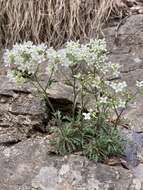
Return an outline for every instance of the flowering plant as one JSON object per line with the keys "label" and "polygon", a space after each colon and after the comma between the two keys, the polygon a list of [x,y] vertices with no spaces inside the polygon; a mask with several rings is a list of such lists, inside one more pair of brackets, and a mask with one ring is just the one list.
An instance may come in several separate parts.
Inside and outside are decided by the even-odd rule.
{"label": "flowering plant", "polygon": [[[53,57],[55,51],[51,47],[47,52],[47,47],[45,44],[35,45],[32,42],[28,41],[29,42],[25,42],[22,44],[15,44],[11,50],[7,49],[4,54],[4,61],[5,65],[9,68],[8,72],[8,76],[11,80],[16,82],[22,84],[26,82],[30,82],[38,91],[42,96],[48,106],[53,113],[54,109],[48,97],[47,89],[51,87],[52,82],[55,82],[53,78],[54,73],[58,66],[51,61],[51,57]],[[46,82],[46,84],[41,83],[41,79],[40,70],[43,65],[43,63],[48,60],[48,70],[46,70],[47,77]]]}
{"label": "flowering plant", "polygon": [[[130,98],[129,94],[127,90],[127,85],[125,81],[119,81],[117,80],[120,74],[120,65],[109,62],[107,58],[107,52],[105,40],[90,40],[90,42],[85,44],[80,44],[78,41],[76,42],[71,41],[66,43],[65,48],[57,50],[50,48],[48,49],[45,44],[35,45],[31,42],[25,42],[22,44],[17,44],[10,50],[6,50],[4,57],[4,61],[10,68],[8,75],[13,79],[19,82],[31,82],[43,96],[52,112],[56,112],[48,97],[47,88],[50,88],[54,80],[54,76],[55,72],[64,72],[58,67],[65,67],[69,69],[70,73],[70,77],[64,73],[65,79],[65,84],[70,85],[73,90],[73,105],[72,116],[63,123],[63,116],[58,111],[58,116],[55,117],[62,127],[60,125],[54,132],[56,137],[53,144],[57,149],[57,153],[63,154],[73,152],[81,149],[89,159],[103,160],[110,156],[121,154],[122,150],[122,141],[118,133],[117,126],[124,110]],[[39,73],[40,68],[45,61],[46,65],[46,74],[48,77],[46,84],[40,83],[41,79]],[[114,122],[111,122],[114,114]],[[76,110],[78,103],[78,113]],[[92,104],[92,106],[88,107]]]}
{"label": "flowering plant", "polygon": [[[128,96],[127,85],[125,81],[119,82],[121,81],[113,80],[119,77],[120,73],[119,68],[120,70],[120,64],[114,64],[108,61],[107,57],[107,53],[106,44],[104,40],[90,40],[90,42],[84,45],[77,42],[68,42],[64,49],[56,51],[52,62],[56,61],[58,56],[58,63],[64,67],[68,67],[71,72],[71,78],[65,75],[65,83],[71,85],[73,89],[73,100],[74,104],[73,113],[74,118],[76,104],[80,102],[80,111],[81,115],[83,115],[85,119],[89,118],[89,115],[98,115],[105,113],[106,117],[110,117],[115,113],[118,118],[120,114],[118,109],[125,109],[126,105],[128,101]],[[93,112],[88,113],[83,113],[86,107],[87,97],[92,97]],[[66,75],[66,73],[63,74]]]}

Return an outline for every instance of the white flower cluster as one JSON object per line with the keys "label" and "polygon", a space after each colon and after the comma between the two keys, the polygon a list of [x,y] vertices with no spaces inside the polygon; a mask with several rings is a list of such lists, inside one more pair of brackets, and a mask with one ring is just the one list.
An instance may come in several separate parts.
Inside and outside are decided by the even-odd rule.
{"label": "white flower cluster", "polygon": [[100,40],[95,40],[91,39],[89,43],[84,44],[80,44],[78,41],[76,42],[71,41],[66,43],[66,44],[65,48],[59,50],[55,50],[52,48],[48,49],[46,45],[45,44],[35,45],[31,42],[29,41],[22,44],[15,44],[11,50],[6,50],[4,54],[4,62],[10,66],[10,65],[14,65],[15,68],[20,71],[25,72],[25,71],[29,74],[34,74],[37,69],[38,65],[45,61],[46,59],[48,62],[46,72],[50,73],[53,68],[57,68],[58,63],[59,64],[63,66],[68,67],[75,65],[84,63],[85,64],[90,67],[96,67],[96,68],[100,74],[104,74],[110,73],[110,75],[112,70],[113,75],[118,75],[120,66],[117,64],[111,64],[106,62],[107,59],[106,52],[107,54],[106,43],[104,39]]}
{"label": "white flower cluster", "polygon": [[93,87],[97,87],[95,88],[99,89],[101,84],[101,79],[97,74],[96,78],[95,76],[93,80],[93,77],[87,79],[89,80],[87,82]]}
{"label": "white flower cluster", "polygon": [[90,112],[88,113],[83,113],[84,119],[85,120],[90,120],[91,118],[91,113]]}
{"label": "white flower cluster", "polygon": [[123,82],[119,82],[117,83],[113,82],[109,83],[109,86],[117,93],[122,92],[127,86],[126,82],[124,80]]}
{"label": "white flower cluster", "polygon": [[62,51],[57,53],[57,51],[52,48],[49,48],[49,50],[45,44],[34,45],[31,41],[27,41],[29,42],[25,42],[22,44],[15,44],[11,50],[7,49],[6,49],[3,58],[4,56],[4,62],[6,67],[7,65],[10,69],[8,73],[8,77],[12,80],[14,80],[18,82],[20,81],[24,81],[23,74],[33,75],[38,69],[41,64],[46,61],[47,65],[48,65],[45,72],[49,74],[52,70],[54,68],[55,71],[57,67],[57,63],[59,63],[62,61],[60,60],[65,60],[63,55]]}
{"label": "white flower cluster", "polygon": [[15,44],[11,50],[9,50],[7,49],[4,54],[4,60],[5,64],[9,66],[13,65],[17,70],[24,72],[26,71],[28,74],[35,73],[36,70],[38,65],[39,64],[44,61],[46,60],[45,53],[45,52],[47,48],[45,44],[35,45],[32,42],[28,41],[29,42],[25,42],[22,44]]}
{"label": "white flower cluster", "polygon": [[143,81],[136,81],[136,86],[139,88],[143,87]]}
{"label": "white flower cluster", "polygon": [[117,64],[119,63],[114,64],[116,63],[112,64],[111,63],[111,67],[113,71],[113,75],[116,77],[118,77],[120,73],[119,68],[120,70],[121,65]]}
{"label": "white flower cluster", "polygon": [[109,63],[105,64],[103,72],[105,72],[105,75],[107,73],[112,74],[113,77],[118,77],[120,75],[120,71],[119,70],[121,66],[122,65],[117,64],[119,63],[115,63],[107,62]]}
{"label": "white flower cluster", "polygon": [[106,57],[105,53],[107,53],[105,40],[90,40],[90,42],[86,44],[82,44],[82,46],[78,41],[76,42],[71,41],[66,43],[66,45],[64,49],[62,49],[55,51],[53,56],[50,58],[52,58],[51,61],[53,62],[57,61],[62,65],[66,67],[72,66],[76,64],[83,63],[85,63],[90,66],[91,65],[97,65],[103,63]]}
{"label": "white flower cluster", "polygon": [[106,97],[100,97],[99,102],[99,103],[104,104],[106,104],[108,100],[108,97],[104,96]]}
{"label": "white flower cluster", "polygon": [[125,101],[121,99],[120,99],[118,100],[117,100],[116,104],[116,108],[125,108],[126,106],[126,101]]}

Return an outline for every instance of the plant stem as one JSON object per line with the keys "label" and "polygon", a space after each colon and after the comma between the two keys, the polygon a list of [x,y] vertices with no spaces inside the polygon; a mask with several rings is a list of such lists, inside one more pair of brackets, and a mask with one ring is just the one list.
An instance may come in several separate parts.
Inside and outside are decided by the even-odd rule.
{"label": "plant stem", "polygon": [[46,91],[41,84],[38,79],[36,75],[35,74],[34,80],[35,78],[35,82],[36,82],[43,93],[44,94],[44,98],[45,98],[49,106],[53,113],[55,113],[54,107],[53,106],[50,100],[49,99],[48,95]]}
{"label": "plant stem", "polygon": [[73,101],[73,118],[75,121],[75,115],[76,101],[76,88],[75,90],[76,86],[75,88],[76,82],[75,78],[74,77],[73,88],[73,96],[74,94]]}
{"label": "plant stem", "polygon": [[49,86],[49,84],[51,80],[54,73],[54,67],[53,67],[51,72],[50,75],[50,76],[47,83],[45,87],[45,92]]}
{"label": "plant stem", "polygon": [[76,102],[77,98],[76,87],[76,78],[74,76],[74,70],[71,68],[73,80],[73,110],[72,108],[73,119],[75,122],[75,114],[76,106],[77,100]]}

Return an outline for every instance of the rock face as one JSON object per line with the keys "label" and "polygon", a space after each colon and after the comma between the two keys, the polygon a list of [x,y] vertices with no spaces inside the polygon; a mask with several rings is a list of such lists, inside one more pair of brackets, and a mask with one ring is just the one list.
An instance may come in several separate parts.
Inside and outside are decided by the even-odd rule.
{"label": "rock face", "polygon": [[[117,26],[113,26],[105,29],[105,35],[107,39],[108,47],[110,54],[110,61],[122,64],[122,79],[126,80],[132,92],[136,94],[137,99],[137,103],[136,107],[130,106],[125,114],[126,117],[130,119],[134,130],[129,132],[127,131],[123,134],[133,141],[133,147],[131,143],[127,145],[126,155],[131,165],[130,170],[124,169],[121,165],[117,166],[109,166],[102,164],[96,164],[87,160],[87,159],[78,155],[73,155],[66,157],[57,157],[49,154],[49,143],[46,135],[42,135],[36,133],[36,137],[29,136],[29,131],[35,128],[43,125],[44,112],[42,103],[32,95],[29,87],[19,87],[9,81],[4,74],[6,73],[1,70],[0,85],[0,190],[143,190],[143,165],[133,161],[139,156],[143,156],[143,135],[141,132],[143,129],[143,98],[139,95],[135,87],[135,80],[143,80],[143,15],[134,15],[128,18],[121,24],[117,32]],[[55,105],[70,96],[70,93],[63,97],[61,92],[65,91],[60,89],[60,93],[57,97],[57,92],[53,90]],[[70,100],[68,100],[66,105],[70,105]],[[136,133],[133,131],[138,131],[141,133]]]}
{"label": "rock face", "polygon": [[37,126],[41,126],[42,124],[44,112],[41,103],[38,98],[36,98],[26,89],[15,86],[15,84],[10,82],[4,75],[0,79],[0,144],[3,143],[9,142],[18,141],[27,136],[30,130]]}
{"label": "rock face", "polygon": [[[25,138],[29,136],[32,131],[36,129],[43,131],[44,131],[46,126],[48,122],[48,115],[46,115],[45,111],[44,102],[40,101],[40,97],[35,97],[32,92],[32,87],[29,85],[20,86],[16,86],[16,84],[10,81],[9,80],[5,75],[1,75],[0,80],[0,144],[3,143],[12,142],[16,142]],[[59,108],[63,111],[67,113],[67,112],[71,112],[72,108],[71,93],[71,89],[61,84],[57,84],[53,89],[49,91],[49,97],[55,109],[58,107]],[[3,131],[5,128],[7,132]]]}
{"label": "rock face", "polygon": [[131,90],[132,90],[133,94],[136,94],[137,99],[136,104],[137,102],[136,108],[132,107],[127,110],[126,117],[132,122],[132,126],[133,126],[135,130],[141,131],[143,128],[143,111],[142,107],[143,103],[143,99],[142,97],[138,95],[137,90],[135,86],[137,80],[143,80],[143,16],[142,14],[140,15],[134,15],[128,18],[118,27],[117,26],[108,28],[105,31],[107,41],[110,54],[110,60],[113,62],[118,63],[122,65],[122,78],[120,79],[126,80],[127,83]]}
{"label": "rock face", "polygon": [[1,190],[33,190],[37,189],[42,190],[111,190],[109,189],[118,190],[142,190],[143,188],[142,179],[139,178],[139,173],[137,176],[133,176],[132,171],[126,170],[119,166],[113,167],[101,164],[96,164],[87,160],[86,158],[76,155],[72,155],[68,157],[57,157],[48,155],[48,140],[45,138],[36,138],[27,140],[25,142],[21,142],[16,145],[12,147],[8,147],[2,150],[0,156],[0,164],[1,168],[0,173],[0,186]]}

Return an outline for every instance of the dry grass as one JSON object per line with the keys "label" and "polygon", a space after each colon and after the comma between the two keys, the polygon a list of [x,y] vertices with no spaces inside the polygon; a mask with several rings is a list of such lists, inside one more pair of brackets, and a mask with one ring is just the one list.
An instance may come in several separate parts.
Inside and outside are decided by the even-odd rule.
{"label": "dry grass", "polygon": [[82,40],[82,41],[95,36],[96,32],[99,31],[102,25],[103,21],[107,21],[111,14],[115,14],[122,17],[122,12],[120,8],[125,6],[121,0],[0,0],[0,45],[11,45],[16,42],[20,42],[24,40],[31,40],[36,43],[43,42],[47,42],[49,46],[59,47],[66,41],[70,39],[76,40],[77,39]]}

